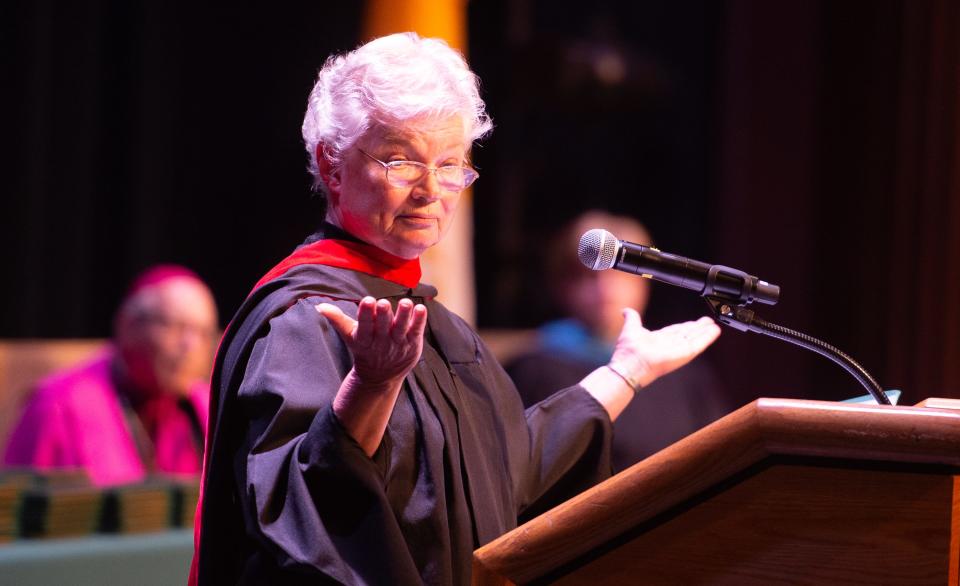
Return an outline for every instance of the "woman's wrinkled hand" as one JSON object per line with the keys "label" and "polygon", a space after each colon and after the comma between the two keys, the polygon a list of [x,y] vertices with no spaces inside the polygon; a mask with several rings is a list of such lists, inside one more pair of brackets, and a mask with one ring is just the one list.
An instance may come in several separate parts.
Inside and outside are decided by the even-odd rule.
{"label": "woman's wrinkled hand", "polygon": [[638,313],[634,309],[624,309],[624,324],[616,344],[610,363],[615,369],[627,374],[640,386],[646,386],[657,378],[675,370],[688,363],[716,340],[720,333],[720,328],[710,317],[703,317],[698,320],[674,324],[661,329],[652,331],[645,328]]}
{"label": "woman's wrinkled hand", "polygon": [[427,315],[426,307],[420,304],[415,305],[409,298],[400,300],[395,314],[389,301],[368,296],[360,301],[356,320],[348,316],[338,307],[328,303],[317,304],[316,310],[330,321],[350,350],[354,361],[353,369],[360,382],[369,385],[380,385],[400,380],[415,366],[422,352]]}

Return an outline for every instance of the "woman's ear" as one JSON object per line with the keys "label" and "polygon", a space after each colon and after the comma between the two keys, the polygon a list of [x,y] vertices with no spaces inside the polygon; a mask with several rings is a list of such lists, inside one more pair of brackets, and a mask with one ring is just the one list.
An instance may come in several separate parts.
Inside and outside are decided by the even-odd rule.
{"label": "woman's ear", "polygon": [[325,154],[325,145],[322,143],[318,143],[315,151],[315,155],[320,175],[324,183],[332,194],[339,192],[340,182],[340,172],[339,168],[334,168]]}

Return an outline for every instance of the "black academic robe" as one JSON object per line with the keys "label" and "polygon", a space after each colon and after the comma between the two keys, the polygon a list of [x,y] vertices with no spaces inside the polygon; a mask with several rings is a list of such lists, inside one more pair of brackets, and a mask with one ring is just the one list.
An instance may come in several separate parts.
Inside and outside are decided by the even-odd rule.
{"label": "black academic robe", "polygon": [[[624,470],[725,415],[736,407],[728,394],[724,392],[711,367],[701,359],[693,362],[656,380],[641,390],[620,414],[615,422],[612,449],[612,462],[615,471]],[[558,389],[580,380],[590,372],[606,363],[565,353],[559,353],[553,348],[536,348],[531,352],[524,354],[505,364],[505,369],[517,387],[524,405],[532,405],[549,397]]]}
{"label": "black academic robe", "polygon": [[[516,526],[518,515],[539,513],[609,476],[611,425],[605,410],[581,386],[572,387],[525,411],[514,386],[474,331],[434,299],[435,289],[425,284],[412,288],[346,268],[301,264],[256,289],[241,307],[224,336],[214,370],[211,417],[198,552],[199,584],[315,584],[333,582],[349,584],[467,584],[470,577],[472,551]],[[334,329],[313,307],[320,302],[332,302],[355,318],[359,300],[366,295],[397,301],[405,296],[428,306],[428,328],[423,356],[406,378],[381,445],[371,459],[343,429],[332,411],[332,400],[351,365],[350,353]]]}

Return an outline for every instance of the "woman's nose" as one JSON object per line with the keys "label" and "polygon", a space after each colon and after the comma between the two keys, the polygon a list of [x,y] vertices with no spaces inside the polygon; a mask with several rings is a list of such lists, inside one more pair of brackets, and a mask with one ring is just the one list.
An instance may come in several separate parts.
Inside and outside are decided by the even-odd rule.
{"label": "woman's nose", "polygon": [[411,194],[416,198],[425,201],[431,202],[439,199],[444,195],[445,191],[438,181],[436,169],[430,169],[414,187]]}

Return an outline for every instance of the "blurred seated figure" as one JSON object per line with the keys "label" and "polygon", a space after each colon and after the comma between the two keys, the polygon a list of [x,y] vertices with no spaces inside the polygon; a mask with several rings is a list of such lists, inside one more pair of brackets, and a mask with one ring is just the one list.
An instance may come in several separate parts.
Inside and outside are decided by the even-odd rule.
{"label": "blurred seated figure", "polygon": [[3,461],[7,465],[50,469],[73,468],[86,470],[95,485],[106,486],[142,481],[148,473],[198,476],[202,466],[204,432],[207,422],[209,378],[218,326],[217,308],[209,288],[194,272],[176,265],[158,265],[143,272],[132,284],[114,318],[112,343],[93,359],[50,376],[39,382],[10,438]]}
{"label": "blurred seated figure", "polygon": [[[616,270],[593,271],[583,266],[577,257],[577,247],[581,234],[592,228],[605,228],[622,240],[652,245],[650,235],[644,226],[630,218],[597,211],[590,211],[581,215],[559,232],[556,244],[549,249],[560,252],[547,260],[548,287],[566,317],[542,325],[538,330],[536,346],[508,363],[506,369],[518,388],[525,406],[536,404],[558,389],[574,384],[590,372],[609,361],[623,322],[623,309],[630,306],[643,315],[649,299],[650,283],[648,279]],[[662,377],[640,391],[614,424],[613,461],[615,470],[622,470],[706,425],[735,408],[722,391],[709,364],[701,359]]]}

